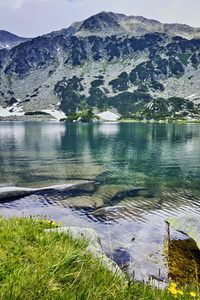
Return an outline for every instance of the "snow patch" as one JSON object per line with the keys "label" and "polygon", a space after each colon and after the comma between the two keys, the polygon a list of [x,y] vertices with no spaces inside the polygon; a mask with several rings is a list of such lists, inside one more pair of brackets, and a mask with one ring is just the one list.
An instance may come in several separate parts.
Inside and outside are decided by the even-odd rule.
{"label": "snow patch", "polygon": [[50,114],[54,117],[59,120],[63,118],[66,118],[66,114],[65,116],[64,112],[57,110],[42,110],[42,111]]}
{"label": "snow patch", "polygon": [[100,113],[96,115],[99,116],[101,119],[111,121],[116,121],[119,117],[118,115],[109,111],[105,111],[107,112]]}
{"label": "snow patch", "polygon": [[186,98],[191,98],[195,97],[196,94],[193,94],[189,96]]}
{"label": "snow patch", "polygon": [[20,116],[24,115],[24,111],[23,113],[22,108],[18,108],[13,105],[12,107],[8,107],[4,108],[0,106],[0,116],[4,117],[11,116]]}
{"label": "snow patch", "polygon": [[8,44],[4,45],[0,43],[0,47],[4,49],[9,49],[10,47]]}

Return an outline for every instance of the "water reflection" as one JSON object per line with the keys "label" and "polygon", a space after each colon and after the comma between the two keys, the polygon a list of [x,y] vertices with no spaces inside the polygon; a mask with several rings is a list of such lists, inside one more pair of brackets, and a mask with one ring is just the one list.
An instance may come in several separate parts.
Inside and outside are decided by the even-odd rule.
{"label": "water reflection", "polygon": [[[178,179],[180,185],[184,180],[198,182],[200,161],[199,148],[200,143],[198,125],[129,124],[71,124],[49,123],[18,123],[2,122],[0,126],[0,155],[1,181],[4,182],[14,180],[14,184],[20,185],[20,177],[25,173],[32,173],[33,181],[37,182],[38,176],[43,178],[43,182],[47,178],[58,180],[67,178],[70,179],[70,173],[68,177],[69,164],[73,162],[73,169],[76,163],[83,164],[86,170],[88,164],[99,164],[104,166],[105,170],[118,175],[118,181],[123,173],[129,173],[129,177],[136,172],[141,172],[154,182],[158,177],[160,182],[168,183]],[[11,169],[14,174],[11,175]]]}
{"label": "water reflection", "polygon": [[109,135],[115,135],[119,132],[120,126],[120,124],[118,123],[112,123],[110,124],[106,123],[102,123],[99,127],[98,133],[99,132],[100,134]]}

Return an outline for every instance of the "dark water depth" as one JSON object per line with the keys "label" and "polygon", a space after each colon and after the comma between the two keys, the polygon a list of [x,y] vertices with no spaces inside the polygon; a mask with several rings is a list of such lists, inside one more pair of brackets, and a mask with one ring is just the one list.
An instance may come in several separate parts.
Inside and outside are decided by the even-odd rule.
{"label": "dark water depth", "polygon": [[[0,186],[8,186],[39,187],[64,183],[91,180],[95,182],[93,190],[70,193],[53,192],[49,193],[40,193],[10,202],[0,203],[0,213],[7,216],[16,215],[33,215],[46,216],[50,219],[66,225],[89,227],[96,229],[102,239],[104,251],[111,252],[116,249],[127,252],[127,260],[139,279],[149,274],[156,275],[163,266],[161,262],[162,258],[163,240],[165,236],[165,218],[171,216],[178,216],[188,214],[200,215],[200,126],[196,124],[127,124],[113,123],[91,124],[40,123],[34,122],[0,122]],[[184,236],[172,230],[172,235],[177,238]],[[103,207],[108,209],[96,210]]]}

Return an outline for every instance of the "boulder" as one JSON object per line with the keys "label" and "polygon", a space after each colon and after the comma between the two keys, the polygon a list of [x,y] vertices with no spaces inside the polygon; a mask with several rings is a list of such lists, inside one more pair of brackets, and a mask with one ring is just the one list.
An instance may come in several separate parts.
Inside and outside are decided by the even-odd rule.
{"label": "boulder", "polygon": [[175,218],[168,218],[164,221],[170,224],[172,228],[187,235],[193,239],[196,243],[198,248],[200,249],[200,217],[195,216],[191,215],[185,215],[187,216],[183,216]]}

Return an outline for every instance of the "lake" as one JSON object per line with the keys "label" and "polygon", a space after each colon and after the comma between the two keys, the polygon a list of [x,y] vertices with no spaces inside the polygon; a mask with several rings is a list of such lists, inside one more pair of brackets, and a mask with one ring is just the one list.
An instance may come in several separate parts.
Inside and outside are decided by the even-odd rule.
{"label": "lake", "polygon": [[[200,215],[200,128],[198,124],[153,124],[131,123],[70,124],[51,122],[0,122],[0,186],[35,187],[40,187],[66,183],[73,183],[87,181],[91,181],[95,183],[91,190],[77,190],[69,192],[41,192],[12,201],[0,203],[1,214],[5,216],[29,216],[44,217],[56,222],[62,222],[63,226],[77,226],[94,228],[101,238],[104,251],[122,255],[129,265],[129,272],[134,272],[136,279],[147,278],[150,274],[165,278],[167,273],[163,256],[163,247],[166,236],[166,225],[164,221],[168,216],[179,216],[189,214]],[[171,235],[175,238],[186,238],[183,234],[171,230]]]}

